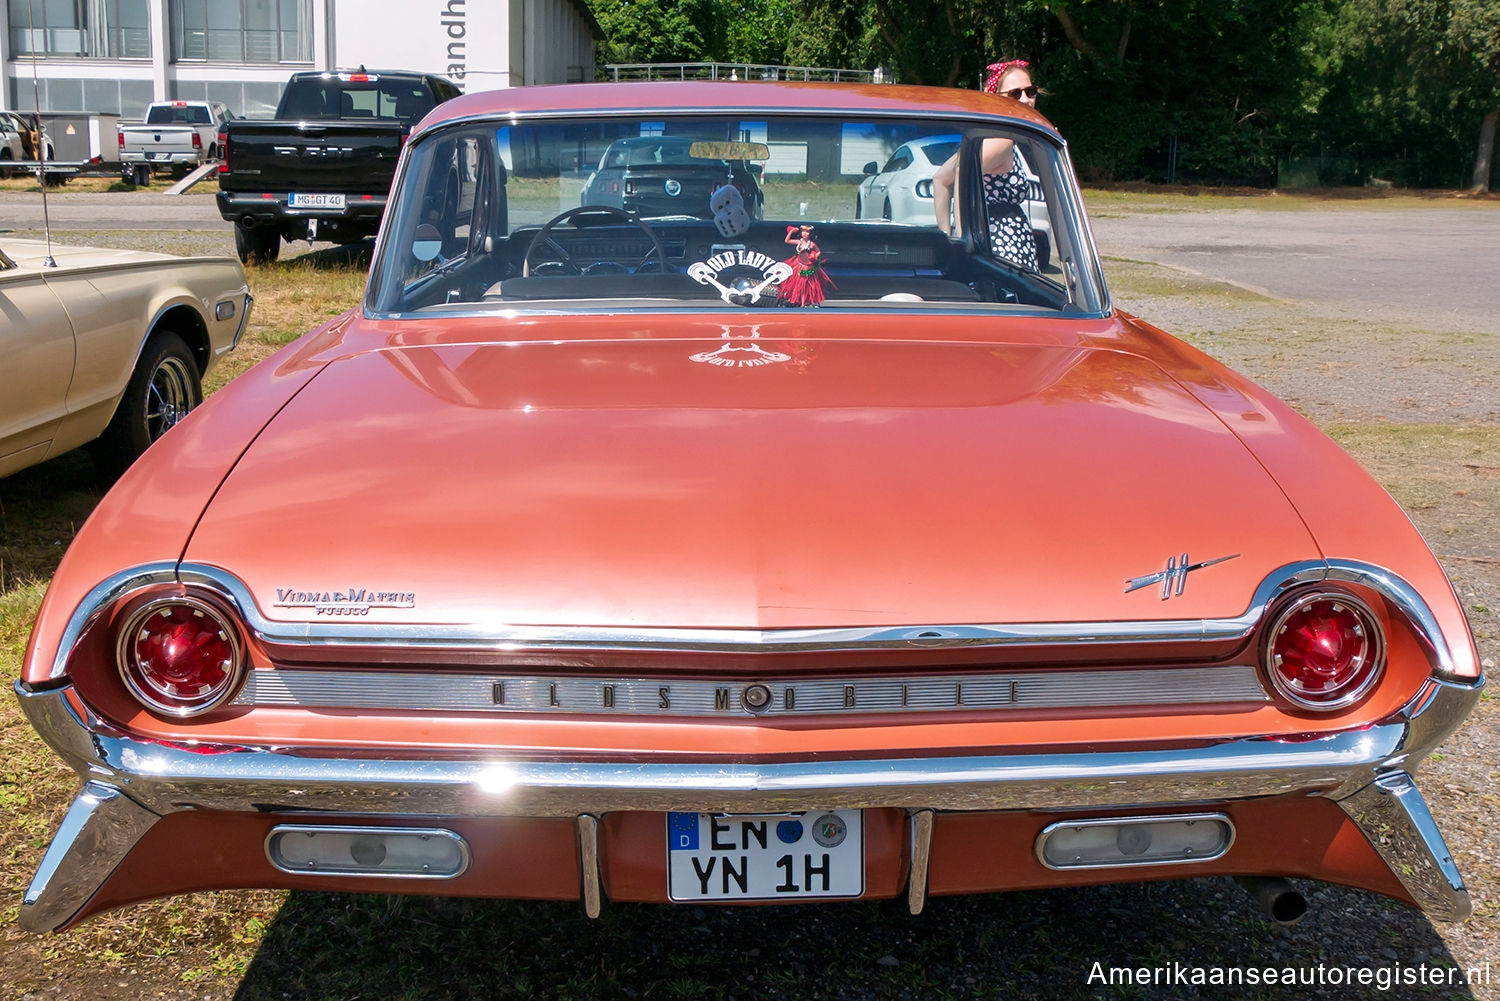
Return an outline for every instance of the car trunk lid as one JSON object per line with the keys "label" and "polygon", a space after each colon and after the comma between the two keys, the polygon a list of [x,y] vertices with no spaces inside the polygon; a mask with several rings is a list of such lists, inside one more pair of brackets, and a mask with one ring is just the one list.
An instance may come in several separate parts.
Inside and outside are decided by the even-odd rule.
{"label": "car trunk lid", "polygon": [[[1115,351],[1069,346],[755,339],[726,328],[725,339],[437,345],[364,353],[333,362],[259,435],[208,507],[184,557],[225,568],[244,580],[264,616],[287,622],[352,617],[366,623],[761,629],[924,624],[1188,620],[1243,615],[1258,584],[1279,565],[1319,557],[1314,542],[1272,479],[1213,414],[1145,358]],[[1190,564],[1220,560],[1184,576],[1127,591],[1127,580],[1150,577],[1185,559]]]}

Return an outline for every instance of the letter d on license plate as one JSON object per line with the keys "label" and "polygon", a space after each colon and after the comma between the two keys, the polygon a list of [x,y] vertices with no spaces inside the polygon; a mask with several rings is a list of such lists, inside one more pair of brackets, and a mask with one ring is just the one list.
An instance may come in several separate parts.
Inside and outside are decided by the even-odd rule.
{"label": "letter d on license plate", "polygon": [[768,816],[668,813],[668,897],[674,901],[795,899],[862,896],[864,888],[862,811],[834,810]]}

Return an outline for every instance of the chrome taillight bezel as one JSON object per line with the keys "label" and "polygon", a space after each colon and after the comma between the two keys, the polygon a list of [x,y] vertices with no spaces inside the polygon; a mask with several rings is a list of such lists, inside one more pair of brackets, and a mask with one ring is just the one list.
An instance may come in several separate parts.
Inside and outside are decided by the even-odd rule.
{"label": "chrome taillight bezel", "polygon": [[[1323,713],[1335,712],[1357,704],[1372,691],[1384,673],[1386,666],[1387,639],[1382,621],[1367,602],[1349,591],[1323,587],[1296,593],[1274,608],[1267,625],[1262,644],[1262,669],[1274,693],[1297,708]],[[1331,698],[1313,698],[1293,686],[1279,671],[1280,655],[1275,652],[1276,640],[1292,617],[1321,602],[1331,602],[1349,609],[1357,618],[1368,645],[1358,682]]]}
{"label": "chrome taillight bezel", "polygon": [[[152,712],[176,718],[191,718],[209,713],[234,697],[243,685],[248,674],[246,646],[233,616],[213,602],[191,595],[176,594],[153,598],[132,609],[115,634],[115,651],[117,671],[127,689],[135,699]],[[133,645],[138,632],[150,617],[170,607],[184,607],[213,620],[231,648],[230,661],[225,670],[225,682],[208,698],[190,701],[172,701],[168,695],[149,684],[134,665]]]}

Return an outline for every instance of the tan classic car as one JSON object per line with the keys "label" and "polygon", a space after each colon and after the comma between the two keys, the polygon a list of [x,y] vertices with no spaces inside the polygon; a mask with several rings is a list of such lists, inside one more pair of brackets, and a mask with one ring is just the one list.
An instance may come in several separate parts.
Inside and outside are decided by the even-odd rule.
{"label": "tan classic car", "polygon": [[40,241],[7,239],[0,242],[0,477],[89,443],[102,473],[115,476],[202,400],[201,379],[243,332],[252,300],[243,271],[235,261],[223,258],[180,258],[149,252],[52,246]]}

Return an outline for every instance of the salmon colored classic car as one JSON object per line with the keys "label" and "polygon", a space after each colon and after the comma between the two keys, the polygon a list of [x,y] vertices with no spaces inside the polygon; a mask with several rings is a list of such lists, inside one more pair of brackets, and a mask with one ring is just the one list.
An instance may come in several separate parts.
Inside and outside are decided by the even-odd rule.
{"label": "salmon colored classic car", "polygon": [[45,240],[0,240],[0,477],[88,444],[103,473],[113,478],[202,400],[202,377],[239,342],[252,302],[242,268],[232,259],[204,257],[182,258],[151,252],[52,245]]}
{"label": "salmon colored classic car", "polygon": [[[299,339],[218,393],[130,470],[78,534],[40,611],[16,693],[36,727],[83,783],[20,907],[25,927],[54,930],[133,901],[210,888],[256,887],[579,900],[591,916],[610,901],[727,902],[903,897],[915,913],[930,896],[1208,875],[1248,876],[1283,918],[1302,905],[1287,876],[1360,886],[1452,921],[1470,913],[1469,895],[1412,776],[1420,761],[1465,718],[1483,683],[1465,618],[1443,571],[1399,508],[1351,459],[1286,406],[1217,362],[1112,306],[1063,142],[1048,122],[1006,99],[966,92],[866,86],[696,82],[523,88],[459,98],[431,112],[406,145],[362,306]],[[959,238],[934,225],[851,219],[864,163],[932,134],[959,135]],[[650,134],[687,138],[694,157],[752,164],[760,214],[731,182],[706,195],[661,171],[651,215],[580,201],[589,172],[612,143]],[[1034,267],[1023,206],[985,198],[978,148],[987,139],[1024,152],[1052,220],[1051,267]]]}

